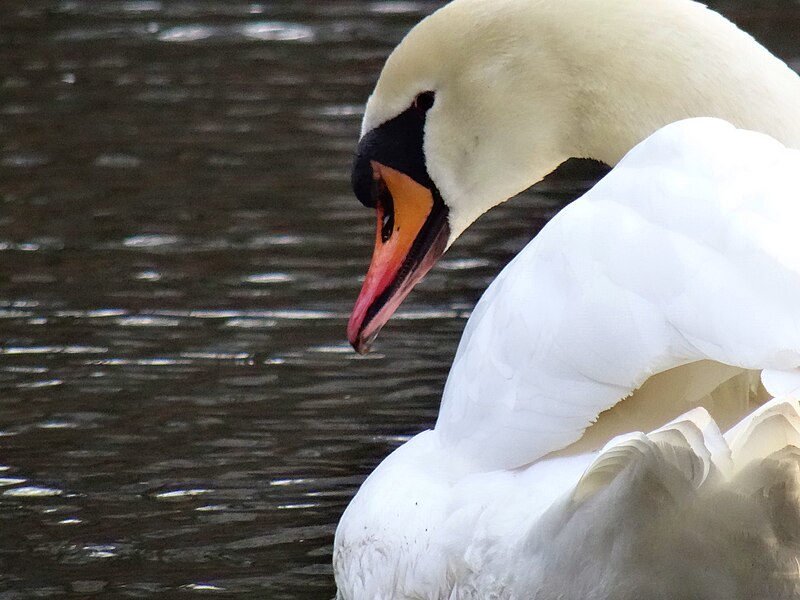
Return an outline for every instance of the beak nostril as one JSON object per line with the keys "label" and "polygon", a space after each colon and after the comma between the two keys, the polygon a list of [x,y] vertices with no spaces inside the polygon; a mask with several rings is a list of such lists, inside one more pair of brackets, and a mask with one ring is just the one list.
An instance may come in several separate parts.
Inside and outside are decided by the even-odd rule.
{"label": "beak nostril", "polygon": [[386,185],[381,179],[375,183],[378,185],[377,204],[381,219],[381,239],[384,244],[391,238],[395,225],[393,199],[391,194]]}
{"label": "beak nostril", "polygon": [[381,235],[383,243],[386,243],[390,238],[394,228],[393,223],[393,215],[389,213],[384,213],[382,217],[382,224]]}

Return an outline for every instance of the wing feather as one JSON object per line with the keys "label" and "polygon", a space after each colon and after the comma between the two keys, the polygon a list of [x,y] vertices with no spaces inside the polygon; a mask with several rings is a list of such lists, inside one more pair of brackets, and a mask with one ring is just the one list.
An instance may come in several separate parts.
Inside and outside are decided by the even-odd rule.
{"label": "wing feather", "polygon": [[566,208],[511,262],[483,296],[467,326],[449,376],[436,428],[443,441],[486,468],[513,468],[577,441],[597,417],[644,384],[652,375],[705,358],[741,369],[791,370],[800,366],[800,202],[784,200],[800,191],[800,154],[761,134],[739,130],[717,119],[693,119],[668,126],[635,148],[620,164],[585,196]]}

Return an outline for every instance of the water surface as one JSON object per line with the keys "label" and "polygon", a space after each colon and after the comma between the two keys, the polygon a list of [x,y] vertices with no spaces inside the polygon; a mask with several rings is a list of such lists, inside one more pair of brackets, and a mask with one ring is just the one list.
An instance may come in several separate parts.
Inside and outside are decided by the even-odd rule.
{"label": "water surface", "polygon": [[[373,217],[351,196],[349,166],[365,99],[388,52],[410,26],[442,2],[374,1],[5,0],[0,7],[0,599],[43,597],[144,597],[331,598],[334,592],[330,566],[332,536],[338,517],[364,477],[396,446],[433,423],[446,372],[466,318],[482,290],[501,267],[585,182],[573,179],[521,198],[490,213],[459,242],[386,328],[373,355],[357,358],[345,341],[345,326],[372,248]],[[713,2],[794,65],[800,67],[800,4],[741,2]]]}

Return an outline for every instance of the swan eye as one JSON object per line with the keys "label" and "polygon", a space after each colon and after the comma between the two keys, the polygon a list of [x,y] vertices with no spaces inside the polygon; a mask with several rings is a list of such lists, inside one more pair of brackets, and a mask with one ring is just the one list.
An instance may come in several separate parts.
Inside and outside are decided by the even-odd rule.
{"label": "swan eye", "polygon": [[413,106],[420,114],[424,114],[433,106],[435,98],[434,92],[430,91],[425,92],[421,93],[415,98]]}

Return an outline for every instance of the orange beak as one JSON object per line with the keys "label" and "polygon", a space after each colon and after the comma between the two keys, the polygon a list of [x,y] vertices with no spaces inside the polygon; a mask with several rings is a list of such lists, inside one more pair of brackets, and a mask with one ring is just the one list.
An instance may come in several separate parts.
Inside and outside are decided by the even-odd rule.
{"label": "orange beak", "polygon": [[449,235],[446,207],[434,192],[403,173],[376,161],[371,161],[373,177],[373,195],[376,200],[377,221],[375,247],[367,275],[348,324],[348,339],[358,353],[366,353],[380,330],[414,287],[425,275],[445,251]]}

